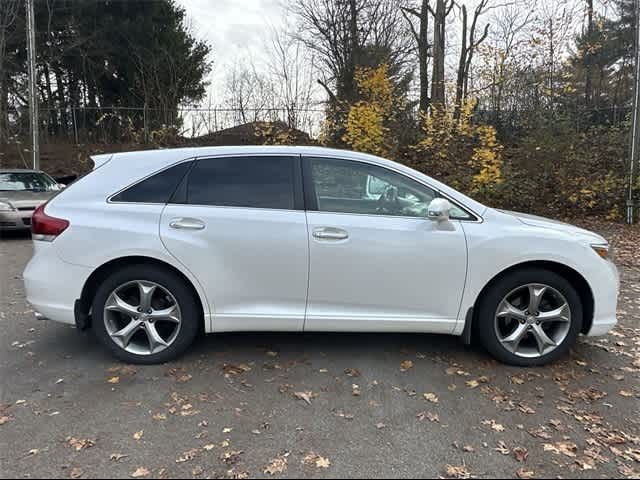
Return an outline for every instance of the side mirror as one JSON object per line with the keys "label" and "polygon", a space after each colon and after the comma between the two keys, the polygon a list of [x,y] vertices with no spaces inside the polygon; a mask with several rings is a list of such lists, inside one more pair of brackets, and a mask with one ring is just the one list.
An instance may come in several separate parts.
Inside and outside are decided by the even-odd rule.
{"label": "side mirror", "polygon": [[67,186],[67,185],[62,183],[58,183],[57,186],[59,190],[62,190],[66,188]]}
{"label": "side mirror", "polygon": [[438,222],[444,222],[449,220],[452,207],[451,203],[447,199],[441,198],[435,198],[430,204],[428,208],[427,216],[430,220]]}

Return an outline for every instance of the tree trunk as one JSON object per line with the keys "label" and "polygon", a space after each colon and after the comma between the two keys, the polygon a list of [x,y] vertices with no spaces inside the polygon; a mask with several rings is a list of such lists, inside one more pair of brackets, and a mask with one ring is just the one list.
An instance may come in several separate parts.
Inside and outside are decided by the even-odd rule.
{"label": "tree trunk", "polygon": [[418,45],[419,61],[420,98],[419,104],[420,112],[427,113],[430,105],[429,84],[429,74],[428,70],[429,58],[428,28],[429,20],[429,0],[423,0],[420,12],[420,21]]}
{"label": "tree trunk", "polygon": [[594,39],[594,5],[593,0],[587,0],[588,16],[587,43],[587,50],[584,55],[585,81],[585,104],[588,110],[593,107],[593,56],[591,52],[591,43]]}
{"label": "tree trunk", "polygon": [[447,6],[444,0],[437,0],[434,18],[434,38],[433,61],[432,86],[431,102],[434,106],[442,108],[445,104],[445,46],[446,26]]}
{"label": "tree trunk", "polygon": [[469,53],[467,25],[468,23],[468,16],[466,6],[462,4],[462,33],[461,46],[457,78],[456,87],[455,110],[454,118],[459,119],[462,105],[467,74],[468,57]]}

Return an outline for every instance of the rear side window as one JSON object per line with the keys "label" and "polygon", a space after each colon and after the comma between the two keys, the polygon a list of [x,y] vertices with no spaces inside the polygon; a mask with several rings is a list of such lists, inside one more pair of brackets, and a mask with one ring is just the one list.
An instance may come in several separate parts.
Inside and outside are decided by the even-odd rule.
{"label": "rear side window", "polygon": [[189,176],[187,199],[189,204],[200,205],[278,209],[294,209],[295,201],[295,167],[296,157],[274,156],[242,156],[205,159],[199,160]]}
{"label": "rear side window", "polygon": [[169,168],[147,178],[112,197],[111,201],[116,202],[139,203],[159,203],[163,204],[168,202],[189,169],[193,162],[185,162]]}

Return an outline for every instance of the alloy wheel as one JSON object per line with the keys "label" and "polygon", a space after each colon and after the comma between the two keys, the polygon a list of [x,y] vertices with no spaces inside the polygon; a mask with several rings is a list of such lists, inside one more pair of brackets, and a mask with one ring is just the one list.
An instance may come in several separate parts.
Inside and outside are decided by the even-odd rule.
{"label": "alloy wheel", "polygon": [[136,280],[124,284],[116,288],[107,298],[104,309],[104,320],[107,332],[114,343],[127,352],[137,355],[151,355],[159,353],[172,345],[178,336],[182,323],[182,316],[179,305],[171,292],[164,287],[156,283],[148,281]]}
{"label": "alloy wheel", "polygon": [[572,319],[570,306],[565,297],[556,289],[548,285],[533,283],[522,286],[510,292],[500,303],[496,312],[494,325],[498,340],[506,350],[520,357],[529,358],[538,358],[550,353],[563,343],[570,331]]}

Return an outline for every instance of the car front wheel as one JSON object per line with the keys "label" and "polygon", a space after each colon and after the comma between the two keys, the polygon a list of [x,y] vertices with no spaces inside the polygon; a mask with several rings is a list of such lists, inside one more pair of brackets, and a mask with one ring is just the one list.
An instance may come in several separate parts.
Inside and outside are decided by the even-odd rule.
{"label": "car front wheel", "polygon": [[163,363],[174,359],[186,350],[193,342],[198,332],[200,315],[197,302],[192,292],[180,277],[169,271],[155,266],[145,265],[136,265],[127,267],[114,273],[106,279],[97,291],[93,304],[93,329],[99,341],[113,354],[120,359],[129,363],[150,364]]}
{"label": "car front wheel", "polygon": [[555,361],[568,353],[570,349],[575,343],[582,329],[583,313],[580,297],[574,287],[563,277],[554,272],[542,269],[532,268],[510,272],[491,285],[480,302],[476,328],[476,332],[483,346],[497,359],[508,364],[526,367],[543,365]]}

